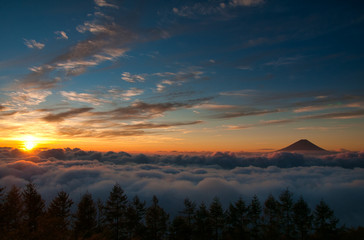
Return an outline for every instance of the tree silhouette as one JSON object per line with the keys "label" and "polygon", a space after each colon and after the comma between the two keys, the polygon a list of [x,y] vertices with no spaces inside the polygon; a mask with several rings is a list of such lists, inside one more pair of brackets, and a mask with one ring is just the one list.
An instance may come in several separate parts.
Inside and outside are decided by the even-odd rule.
{"label": "tree silhouette", "polygon": [[158,204],[158,200],[156,196],[153,196],[152,203],[152,205],[147,209],[146,213],[146,217],[145,217],[148,236],[148,239],[157,240],[159,240],[164,239],[167,228],[167,227],[169,216]]}
{"label": "tree silhouette", "polygon": [[206,240],[211,239],[211,229],[209,212],[204,202],[203,202],[198,206],[200,207],[196,210],[195,217],[195,223],[196,227],[193,235],[193,239],[200,240]]}
{"label": "tree silhouette", "polygon": [[[5,189],[4,187],[0,187],[0,232],[4,232],[5,230],[5,217],[4,213],[5,209],[4,207],[5,197],[4,191]],[[3,236],[0,236],[0,239],[3,239]]]}
{"label": "tree silhouette", "polygon": [[21,224],[22,223],[23,203],[21,195],[20,188],[16,187],[17,186],[13,186],[10,190],[6,195],[4,201],[3,208],[4,236],[3,234],[4,239],[16,239],[19,237]]}
{"label": "tree silhouette", "polygon": [[229,207],[226,213],[226,220],[228,225],[228,229],[226,231],[225,235],[227,235],[232,239],[243,239],[247,237],[247,223],[248,225],[247,214],[248,209],[245,204],[245,203],[242,198],[239,198],[234,204],[232,203],[229,204]]}
{"label": "tree silhouette", "polygon": [[213,238],[216,240],[220,239],[220,236],[222,232],[224,225],[224,213],[220,200],[216,197],[215,196],[209,208],[209,212],[210,222],[213,233]]}
{"label": "tree silhouette", "polygon": [[260,218],[262,210],[260,202],[257,196],[255,195],[254,195],[250,204],[248,207],[248,213],[247,215],[249,220],[250,230],[251,239],[257,240],[255,239],[260,239],[261,231],[261,218]]}
{"label": "tree silhouette", "polygon": [[119,184],[115,184],[112,189],[106,202],[105,207],[105,217],[109,227],[112,233],[112,238],[117,240],[121,238],[126,238],[126,221],[125,217],[127,205],[127,197],[122,189]]}
{"label": "tree silhouette", "polygon": [[315,235],[316,239],[334,239],[338,229],[337,228],[337,224],[339,221],[334,215],[334,213],[326,203],[322,199],[319,204],[316,207],[314,213],[314,220],[313,222],[315,231]]}
{"label": "tree silhouette", "polygon": [[185,217],[183,216],[176,216],[173,220],[170,227],[169,232],[169,240],[186,240],[191,239],[192,236],[191,236],[189,232],[189,228]]}
{"label": "tree silhouette", "polygon": [[[213,198],[209,208],[202,202],[196,210],[196,204],[187,198],[184,201],[184,208],[173,219],[172,223],[169,223],[169,216],[159,204],[157,197],[153,195],[152,204],[146,209],[146,203],[136,196],[129,202],[123,190],[116,184],[113,188],[105,205],[98,199],[97,207],[90,193],[85,193],[81,198],[77,206],[73,224],[71,226],[71,208],[73,201],[66,192],[62,191],[51,201],[44,214],[44,201],[33,183],[28,183],[22,190],[14,185],[7,193],[0,186],[0,240],[30,240],[34,239],[51,240],[65,240],[74,239],[103,240],[116,239],[139,240],[202,240],[221,239],[226,240],[245,239],[249,240],[262,239],[298,239],[303,240],[310,239],[314,240],[329,239],[364,239],[364,227],[352,228],[338,227],[338,221],[333,212],[322,199],[316,206],[313,214],[302,196],[294,203],[292,193],[285,189],[279,196],[279,202],[270,194],[264,202],[263,210],[257,195],[254,195],[248,207],[241,198],[235,202],[231,202],[226,212],[217,197]],[[290,225],[287,232],[287,224],[292,224]]]}
{"label": "tree silhouette", "polygon": [[280,216],[280,224],[282,228],[282,237],[285,239],[292,239],[293,237],[293,232],[294,228],[293,223],[293,216],[292,218],[293,212],[293,194],[287,189],[286,188],[279,196]]}
{"label": "tree silhouette", "polygon": [[82,197],[78,205],[76,214],[75,215],[75,232],[76,238],[78,238],[85,239],[90,237],[94,234],[97,224],[96,218],[97,212],[92,196],[90,193],[85,193]]}
{"label": "tree silhouette", "polygon": [[69,229],[71,221],[71,208],[73,201],[69,198],[69,194],[64,191],[60,191],[50,204],[47,210],[45,221],[46,227],[43,226],[43,231],[45,231],[48,236],[52,236],[52,239],[68,239],[70,234]]}
{"label": "tree silhouette", "polygon": [[128,206],[126,210],[126,226],[128,235],[128,239],[141,239],[142,237],[145,233],[145,226],[143,222],[143,221],[146,211],[145,205],[146,205],[145,201],[141,201],[138,196],[135,196],[132,202],[129,202]]}
{"label": "tree silhouette", "polygon": [[42,216],[43,216],[45,207],[45,202],[37,191],[35,186],[33,183],[29,182],[25,187],[24,191],[22,193],[23,201],[24,205],[23,214],[25,225],[25,231],[27,232],[29,239],[37,238],[36,237],[36,232],[38,229],[39,221]]}
{"label": "tree silhouette", "polygon": [[293,221],[295,225],[296,230],[297,230],[301,240],[304,240],[308,238],[309,233],[312,228],[312,223],[313,217],[311,213],[311,209],[309,208],[307,204],[304,200],[302,196],[301,196],[297,202],[293,205]]}
{"label": "tree silhouette", "polygon": [[105,207],[103,203],[99,198],[96,203],[97,207],[97,232],[100,233],[102,232],[104,227],[105,221]]}
{"label": "tree silhouette", "polygon": [[281,236],[280,231],[280,207],[279,203],[274,197],[271,193],[264,203],[264,219],[265,223],[264,236],[265,239],[272,239],[270,240],[280,239]]}
{"label": "tree silhouette", "polygon": [[184,236],[186,237],[183,239],[192,239],[193,228],[195,220],[194,217],[196,206],[195,202],[194,202],[187,198],[185,198],[184,201],[184,208],[181,212],[183,215],[183,219],[185,223]]}

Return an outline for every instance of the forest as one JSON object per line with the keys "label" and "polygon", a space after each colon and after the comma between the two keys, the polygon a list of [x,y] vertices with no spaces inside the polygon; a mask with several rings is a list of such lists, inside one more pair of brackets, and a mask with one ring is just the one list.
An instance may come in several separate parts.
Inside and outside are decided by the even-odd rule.
{"label": "forest", "polygon": [[184,199],[184,206],[175,216],[171,216],[159,205],[157,196],[153,196],[152,200],[149,206],[136,195],[130,200],[119,184],[115,184],[104,202],[99,199],[94,199],[91,193],[85,192],[77,204],[72,200],[67,192],[61,190],[47,205],[34,183],[30,182],[22,188],[13,185],[9,190],[4,187],[0,188],[0,239],[55,240],[81,239],[98,240],[145,240],[224,240],[245,239],[249,240],[268,239],[364,239],[364,227],[349,228],[339,222],[334,212],[323,199],[311,210],[302,196],[295,200],[292,193],[287,189],[282,191],[277,199],[271,194],[262,203],[255,194],[249,202],[241,198],[232,203],[225,209],[217,197],[213,198],[209,204],[203,202],[198,204],[188,198]]}

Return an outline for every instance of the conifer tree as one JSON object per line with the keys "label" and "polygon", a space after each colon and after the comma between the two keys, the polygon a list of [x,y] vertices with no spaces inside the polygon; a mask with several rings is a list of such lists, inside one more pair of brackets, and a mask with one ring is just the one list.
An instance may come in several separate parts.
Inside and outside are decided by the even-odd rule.
{"label": "conifer tree", "polygon": [[311,213],[311,210],[305,201],[302,196],[301,196],[297,202],[293,205],[293,221],[295,225],[295,227],[301,240],[304,240],[308,238],[308,235],[312,228],[312,223],[313,217]]}
{"label": "conifer tree", "polygon": [[279,207],[280,207],[278,202],[271,193],[264,203],[264,217],[265,225],[264,234],[264,238],[273,240],[276,239],[280,239],[280,224],[279,220],[280,220],[279,216],[280,214]]}
{"label": "conifer tree", "polygon": [[97,225],[96,217],[97,213],[97,210],[91,194],[89,193],[85,193],[82,197],[78,205],[76,214],[75,215],[75,227],[74,227],[76,238],[80,237],[83,239],[91,237],[94,233]]}
{"label": "conifer tree", "polygon": [[260,239],[261,233],[261,220],[260,215],[261,217],[262,208],[259,200],[257,196],[255,195],[254,195],[250,204],[248,207],[248,213],[247,215],[249,220],[250,230],[251,239],[258,240],[256,239]]}
{"label": "conifer tree", "polygon": [[224,213],[220,200],[216,197],[215,197],[212,202],[209,208],[210,223],[213,231],[213,236],[215,240],[217,240],[221,238],[221,234],[224,226]]}
{"label": "conifer tree", "polygon": [[21,195],[20,188],[16,187],[17,186],[12,186],[12,188],[7,193],[5,196],[4,200],[3,209],[3,215],[4,231],[2,235],[5,239],[12,239],[13,237],[15,240],[20,233],[20,229],[22,221],[22,219],[23,207],[24,207]]}
{"label": "conifer tree", "polygon": [[[4,232],[5,228],[5,224],[4,219],[5,218],[4,213],[4,208],[5,196],[4,192],[5,188],[4,187],[0,187],[0,232]],[[2,236],[0,236],[0,239],[2,239]]]}
{"label": "conifer tree", "polygon": [[334,213],[332,209],[322,200],[321,200],[319,204],[316,207],[314,213],[314,218],[313,222],[315,231],[315,235],[317,239],[334,239],[335,235],[338,230],[337,225],[339,221],[334,215]]}
{"label": "conifer tree", "polygon": [[187,240],[191,239],[192,236],[190,236],[188,231],[189,231],[186,219],[184,216],[176,216],[173,220],[170,227],[169,234],[169,240]]}
{"label": "conifer tree", "polygon": [[44,231],[48,233],[48,235],[53,235],[52,239],[68,239],[69,235],[69,229],[71,221],[71,206],[73,205],[73,201],[69,198],[69,194],[64,191],[60,191],[57,195],[52,201],[47,209],[46,220],[47,221],[42,224],[46,224],[46,227],[43,227]]}
{"label": "conifer tree", "polygon": [[193,235],[193,239],[197,239],[206,240],[211,239],[212,233],[211,235],[210,215],[209,211],[207,209],[206,205],[203,201],[196,210],[195,219],[196,227]]}
{"label": "conifer tree", "polygon": [[293,216],[292,218],[293,212],[293,194],[287,189],[281,193],[279,197],[280,213],[280,222],[282,229],[282,237],[286,239],[292,239],[293,237],[293,232],[294,228],[293,223]]}
{"label": "conifer tree", "polygon": [[192,235],[194,223],[194,215],[196,210],[196,206],[195,202],[191,201],[189,198],[185,198],[184,201],[184,209],[180,212],[183,214],[183,218],[182,218],[185,222],[185,226],[184,233],[185,239],[192,239]]}
{"label": "conifer tree", "polygon": [[42,198],[40,194],[37,192],[36,187],[33,183],[29,182],[25,187],[24,192],[23,190],[22,194],[24,205],[23,214],[24,218],[25,226],[27,233],[32,234],[28,237],[31,238],[35,237],[38,227],[40,218],[43,216],[45,207],[45,202]]}
{"label": "conifer tree", "polygon": [[112,189],[106,202],[105,207],[105,217],[109,227],[112,233],[112,239],[118,240],[126,237],[126,221],[125,217],[127,205],[127,197],[122,189],[119,184],[115,184]]}
{"label": "conifer tree", "polygon": [[168,224],[169,215],[158,205],[158,200],[156,196],[153,196],[152,203],[152,205],[147,209],[145,218],[148,235],[148,239],[157,240],[159,240],[164,239]]}
{"label": "conifer tree", "polygon": [[146,205],[145,201],[141,201],[138,196],[135,196],[132,202],[129,202],[126,212],[126,226],[128,234],[128,239],[137,239],[142,237],[145,232],[145,226],[143,222],[143,220],[145,216],[146,210],[145,205]]}
{"label": "conifer tree", "polygon": [[98,199],[96,204],[97,206],[97,232],[99,233],[103,231],[104,230],[105,218],[105,208],[104,203],[100,200],[102,199]]}
{"label": "conifer tree", "polygon": [[243,199],[239,198],[235,203],[230,203],[228,209],[226,213],[226,217],[227,223],[229,227],[228,227],[226,235],[228,235],[233,239],[242,239],[246,238],[247,232],[247,212],[248,210]]}

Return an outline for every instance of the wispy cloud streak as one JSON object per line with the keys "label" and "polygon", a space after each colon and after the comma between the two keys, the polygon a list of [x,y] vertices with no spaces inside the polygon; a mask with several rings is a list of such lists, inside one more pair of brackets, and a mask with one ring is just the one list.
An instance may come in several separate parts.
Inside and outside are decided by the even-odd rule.
{"label": "wispy cloud streak", "polygon": [[34,40],[32,40],[24,39],[24,44],[29,48],[35,48],[40,50],[44,48],[45,46],[45,44],[38,42]]}
{"label": "wispy cloud streak", "polygon": [[55,114],[50,114],[42,118],[44,121],[51,122],[61,122],[65,120],[66,118],[70,118],[78,115],[83,113],[91,111],[94,108],[75,108],[77,109],[72,109],[68,111]]}

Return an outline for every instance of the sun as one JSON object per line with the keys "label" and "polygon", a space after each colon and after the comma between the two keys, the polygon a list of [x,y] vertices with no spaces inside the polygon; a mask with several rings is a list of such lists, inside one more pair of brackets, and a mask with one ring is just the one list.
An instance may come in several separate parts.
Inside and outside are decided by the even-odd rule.
{"label": "sun", "polygon": [[35,137],[28,135],[30,136],[26,136],[23,138],[23,142],[24,148],[25,150],[29,151],[36,147],[37,143],[37,141]]}

